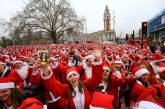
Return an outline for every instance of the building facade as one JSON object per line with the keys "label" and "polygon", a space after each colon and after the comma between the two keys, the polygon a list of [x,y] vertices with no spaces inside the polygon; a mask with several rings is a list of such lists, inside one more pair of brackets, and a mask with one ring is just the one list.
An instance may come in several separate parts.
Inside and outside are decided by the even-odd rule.
{"label": "building facade", "polygon": [[104,30],[102,30],[88,34],[86,34],[82,35],[79,39],[79,41],[88,42],[88,41],[91,42],[105,43],[109,43],[113,44],[115,43],[116,35],[114,28],[112,30],[111,25],[112,27],[111,20],[111,14],[109,8],[108,10],[108,6],[106,6],[103,17],[104,26]]}
{"label": "building facade", "polygon": [[159,42],[165,41],[165,7],[163,10],[151,19],[148,21],[148,30],[147,28],[148,32],[148,35],[151,40],[158,43]]}

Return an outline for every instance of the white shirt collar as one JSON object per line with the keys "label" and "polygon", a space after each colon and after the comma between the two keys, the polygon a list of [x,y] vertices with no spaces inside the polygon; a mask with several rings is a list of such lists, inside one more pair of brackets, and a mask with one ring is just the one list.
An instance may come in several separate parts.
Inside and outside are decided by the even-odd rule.
{"label": "white shirt collar", "polygon": [[163,85],[165,88],[165,82],[164,80]]}

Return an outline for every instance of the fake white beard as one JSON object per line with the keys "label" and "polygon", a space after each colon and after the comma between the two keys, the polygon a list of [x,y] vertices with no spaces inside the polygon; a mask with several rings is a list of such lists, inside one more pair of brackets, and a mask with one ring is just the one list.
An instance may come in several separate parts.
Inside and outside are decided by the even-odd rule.
{"label": "fake white beard", "polygon": [[17,69],[17,72],[23,80],[27,78],[28,74],[28,66],[23,66],[21,69]]}

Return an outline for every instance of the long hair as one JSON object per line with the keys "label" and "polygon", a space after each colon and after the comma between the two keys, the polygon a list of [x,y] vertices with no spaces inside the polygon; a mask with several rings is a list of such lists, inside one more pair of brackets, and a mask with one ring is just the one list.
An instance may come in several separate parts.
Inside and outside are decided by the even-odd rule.
{"label": "long hair", "polygon": [[148,87],[150,85],[149,82],[143,82],[141,78],[141,77],[136,80],[138,80],[145,86],[143,87]]}
{"label": "long hair", "polygon": [[12,90],[11,88],[11,93],[12,107],[13,105],[14,109],[17,109],[20,105],[24,99],[24,97],[23,93],[20,89],[14,88]]}
{"label": "long hair", "polygon": [[[69,84],[69,86],[68,95],[73,98],[76,96],[76,93],[73,88],[71,84]],[[79,81],[78,88],[79,92],[82,93],[83,93],[83,82]]]}

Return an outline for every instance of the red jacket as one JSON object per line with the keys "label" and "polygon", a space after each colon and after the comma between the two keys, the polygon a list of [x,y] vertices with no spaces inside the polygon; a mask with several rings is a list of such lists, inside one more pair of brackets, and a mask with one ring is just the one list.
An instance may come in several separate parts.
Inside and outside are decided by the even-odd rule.
{"label": "red jacket", "polygon": [[[102,69],[102,65],[95,65],[97,66],[92,66],[92,77],[84,81],[84,85],[83,88],[85,103],[84,101],[85,105],[84,103],[84,109],[88,109],[91,102],[91,94],[95,89],[97,85],[101,82],[102,78],[102,73],[103,73]],[[60,95],[66,98],[67,98],[69,107],[71,109],[76,109],[75,105],[74,104],[73,98],[72,97],[68,95],[69,85],[67,84],[62,84],[56,80],[54,76],[52,76],[48,79],[43,79],[43,81],[45,89],[49,90],[55,95]],[[55,87],[50,87],[50,86],[54,86]]]}
{"label": "red jacket", "polygon": [[136,102],[140,99],[142,100],[143,98],[142,99],[143,94],[148,94],[148,95],[152,93],[152,89],[148,87],[147,88],[143,86],[141,82],[140,81],[136,81],[136,82],[133,87],[131,91],[131,101],[135,103]]}
{"label": "red jacket", "polygon": [[[50,91],[44,87],[45,88],[45,92],[43,93],[45,93],[45,97],[47,101],[47,102],[52,101],[52,103],[47,103],[48,109],[67,109],[66,99],[64,97],[58,96],[54,96],[51,91]],[[31,84],[36,85],[43,85],[43,84],[40,73],[42,72],[39,72],[35,74],[33,73],[30,79]],[[57,101],[53,101],[54,98],[58,100]],[[57,98],[60,97],[59,99]]]}
{"label": "red jacket", "polygon": [[[16,69],[11,70],[10,75],[9,73],[9,77],[13,78],[13,82],[15,83],[17,88],[22,88],[20,89],[24,88],[24,86],[30,82],[30,78],[32,73],[32,69],[33,68],[29,67],[25,70],[24,69],[20,71],[20,72]],[[24,65],[23,67],[25,67]]]}
{"label": "red jacket", "polygon": [[[153,86],[154,93],[152,93],[153,97],[156,97],[156,99],[165,109],[165,85],[161,84],[156,84],[158,85]],[[161,95],[158,95],[159,94]],[[161,97],[158,97],[159,96]]]}

